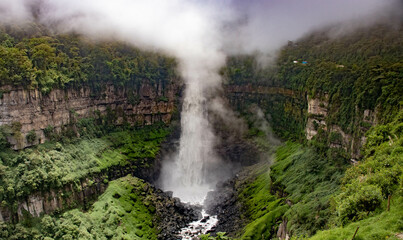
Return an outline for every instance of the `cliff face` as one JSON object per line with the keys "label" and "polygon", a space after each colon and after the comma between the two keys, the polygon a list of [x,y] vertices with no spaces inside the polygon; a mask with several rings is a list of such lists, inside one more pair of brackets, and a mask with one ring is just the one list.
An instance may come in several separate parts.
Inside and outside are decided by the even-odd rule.
{"label": "cliff face", "polygon": [[[328,113],[327,107],[328,105],[327,100],[322,100],[318,98],[310,98],[309,96],[307,97],[308,107],[307,111],[308,117],[305,132],[307,140],[311,140],[317,133],[319,126],[321,126],[324,130],[328,130],[327,129],[325,118],[327,117]],[[325,95],[325,99],[329,98]]]}
{"label": "cliff face", "polygon": [[89,201],[94,200],[98,196],[104,192],[107,186],[103,181],[103,177],[96,177],[91,180],[87,179],[81,181],[79,185],[70,184],[65,186],[61,189],[57,190],[52,189],[46,192],[38,192],[29,196],[24,200],[17,203],[15,210],[5,207],[0,207],[0,221],[12,221],[17,222],[25,218],[26,216],[39,217],[44,214],[50,214],[56,211],[62,211],[78,205],[84,205]]}
{"label": "cliff face", "polygon": [[[234,109],[242,113],[250,114],[250,108],[255,105],[262,109],[265,114],[266,119],[270,122],[271,126],[280,137],[311,140],[322,130],[327,134],[328,138],[327,143],[330,148],[340,148],[350,156],[354,160],[361,158],[360,150],[365,142],[365,133],[369,128],[377,123],[376,115],[376,111],[368,109],[364,110],[362,115],[358,114],[354,122],[360,125],[351,133],[346,132],[338,125],[330,122],[330,118],[336,115],[329,104],[329,97],[326,93],[313,97],[309,96],[305,93],[294,91],[290,89],[278,87],[262,86],[247,84],[249,85],[227,85],[225,88],[227,98]],[[356,107],[357,112],[360,110]]]}
{"label": "cliff face", "polygon": [[[327,121],[329,115],[335,114],[334,112],[330,112],[329,107],[329,97],[327,94],[313,98],[308,96],[307,99],[308,106],[307,113],[307,121],[305,131],[307,140],[310,140],[318,134],[319,128],[329,133],[332,137],[329,137],[329,147],[334,148],[341,148],[348,153],[353,161],[357,159],[361,158],[360,150],[366,141],[365,133],[369,128],[369,127],[377,124],[376,111],[368,109],[364,110],[362,115],[355,120],[356,123],[364,123],[365,126],[361,126],[357,127],[355,132],[347,133],[339,126],[335,124],[329,124]],[[355,111],[358,111],[357,106]]]}
{"label": "cliff face", "polygon": [[[10,126],[11,130],[11,134],[8,139],[14,150],[20,149],[45,142],[46,138],[44,131],[47,127],[51,126],[56,132],[60,132],[66,125],[73,123],[81,118],[94,117],[107,114],[113,110],[115,117],[115,124],[120,124],[127,122],[133,125],[148,125],[158,121],[169,122],[175,109],[175,105],[180,88],[177,84],[171,83],[163,89],[161,84],[149,85],[151,84],[143,84],[135,91],[130,91],[125,88],[118,88],[111,84],[104,86],[102,92],[95,92],[88,87],[82,87],[78,89],[70,88],[52,90],[49,94],[44,95],[36,89],[32,90],[28,90],[21,88],[14,88],[10,86],[5,86],[0,89],[3,93],[0,102],[0,126],[5,125]],[[27,135],[34,132],[36,137],[32,140],[27,139]]]}
{"label": "cliff face", "polygon": [[271,126],[278,136],[285,138],[299,139],[304,138],[305,118],[305,114],[307,106],[305,94],[300,92],[285,88],[280,87],[262,86],[249,84],[247,85],[228,85],[224,88],[228,99],[233,109],[247,116],[253,114],[253,110],[256,106],[260,108],[264,114],[265,119],[271,124]]}

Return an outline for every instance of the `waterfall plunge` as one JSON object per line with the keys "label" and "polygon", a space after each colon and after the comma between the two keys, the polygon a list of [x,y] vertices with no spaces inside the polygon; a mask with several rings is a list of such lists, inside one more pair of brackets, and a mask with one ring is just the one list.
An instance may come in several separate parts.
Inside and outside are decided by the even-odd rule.
{"label": "waterfall plunge", "polygon": [[171,159],[164,161],[161,172],[160,183],[163,189],[167,191],[173,191],[173,195],[180,198],[184,202],[198,203],[202,204],[207,192],[213,189],[217,181],[221,179],[220,175],[225,176],[226,168],[214,152],[215,138],[212,128],[208,120],[208,100],[205,95],[212,86],[217,85],[220,81],[218,74],[214,73],[197,75],[197,71],[192,71],[195,73],[186,79],[187,81],[181,115],[181,135],[178,150]]}

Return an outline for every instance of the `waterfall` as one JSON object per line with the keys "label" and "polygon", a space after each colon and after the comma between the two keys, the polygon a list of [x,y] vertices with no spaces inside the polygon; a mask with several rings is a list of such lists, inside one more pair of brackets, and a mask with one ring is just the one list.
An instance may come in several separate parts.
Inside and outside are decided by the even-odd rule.
{"label": "waterfall", "polygon": [[181,133],[178,150],[171,159],[164,162],[161,173],[160,182],[161,187],[165,190],[173,191],[173,195],[180,198],[184,202],[198,203],[202,204],[208,191],[212,190],[219,178],[217,172],[226,171],[219,168],[223,167],[220,160],[214,152],[215,138],[212,128],[208,120],[208,100],[205,95],[208,91],[207,86],[209,86],[208,81],[213,79],[214,81],[220,83],[215,79],[219,78],[218,74],[201,74],[197,75],[197,70],[196,74],[188,77],[183,102],[181,116]]}

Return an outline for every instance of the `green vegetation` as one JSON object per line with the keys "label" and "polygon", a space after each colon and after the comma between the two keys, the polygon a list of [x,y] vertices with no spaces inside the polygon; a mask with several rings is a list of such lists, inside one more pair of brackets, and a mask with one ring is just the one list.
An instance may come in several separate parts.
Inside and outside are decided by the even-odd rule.
{"label": "green vegetation", "polygon": [[[403,112],[401,111],[390,124],[374,126],[367,134],[368,140],[363,149],[364,157],[360,163],[345,170],[347,166],[341,166],[335,162],[329,161],[313,148],[290,142],[278,148],[270,171],[267,163],[262,163],[247,170],[253,176],[240,184],[238,195],[244,209],[244,217],[247,221],[247,226],[236,236],[241,239],[255,239],[275,237],[276,229],[283,219],[288,219],[287,229],[295,239],[304,239],[311,235],[313,239],[342,239],[351,238],[356,228],[360,226],[356,239],[396,239],[395,234],[402,231],[403,191],[403,155],[402,128]],[[392,196],[391,207],[390,211],[386,211],[388,196]]]}
{"label": "green vegetation", "polygon": [[343,182],[340,194],[335,196],[336,211],[338,223],[343,224],[359,220],[364,219],[371,213],[383,208],[382,204],[390,195],[400,200],[403,195],[403,125],[403,111],[400,112],[390,124],[374,126],[367,134],[368,138],[364,149],[364,157],[363,161],[347,170]]}
{"label": "green vegetation", "polygon": [[244,170],[251,176],[237,184],[238,196],[240,202],[243,208],[243,218],[247,224],[235,237],[242,239],[269,239],[275,237],[278,225],[286,218],[288,222],[288,230],[294,235],[311,235],[317,231],[324,228],[327,224],[329,219],[332,215],[330,204],[332,195],[338,192],[341,177],[343,176],[343,169],[329,163],[312,149],[292,142],[287,142],[285,145],[278,147],[272,166],[270,168],[268,162],[261,163]]}
{"label": "green vegetation", "polygon": [[28,143],[34,143],[37,138],[36,134],[34,130],[32,130],[26,135],[26,139]]}
{"label": "green vegetation", "polygon": [[199,236],[200,239],[203,240],[228,240],[232,238],[229,237],[224,235],[227,233],[223,232],[219,232],[218,231],[217,236],[213,237],[214,236],[210,236],[210,234],[204,234]]}
{"label": "green vegetation", "polygon": [[312,149],[293,143],[288,142],[285,146],[280,147],[277,152],[276,159],[271,168],[272,190],[276,192],[277,196],[282,196],[289,200],[292,205],[288,211],[284,215],[288,220],[288,229],[292,234],[301,235],[311,235],[326,226],[332,213],[330,207],[330,201],[332,194],[337,193],[339,188],[341,178],[346,167],[340,167],[336,165],[317,153]]}
{"label": "green vegetation", "polygon": [[244,190],[240,194],[240,200],[246,210],[244,217],[248,219],[252,220],[244,229],[241,239],[253,239],[270,238],[273,233],[273,226],[277,225],[278,221],[287,209],[287,206],[283,205],[280,199],[276,199],[276,197],[270,194],[270,178],[268,165],[264,166],[261,166],[255,174],[257,174],[256,179],[246,186]]}
{"label": "green vegetation", "polygon": [[[401,239],[396,236],[397,233],[403,232],[403,197],[397,197],[391,201],[390,211],[386,211],[380,212],[363,220],[351,223],[343,227],[337,227],[329,230],[321,231],[309,239],[314,240],[338,240],[351,239],[358,226],[359,228],[355,240],[372,240],[385,239],[396,240]],[[386,202],[384,200],[382,208],[386,208]]]}
{"label": "green vegetation", "polygon": [[86,129],[88,135],[83,134],[81,139],[69,140],[71,143],[50,142],[28,149],[19,152],[15,152],[10,149],[0,152],[0,199],[2,206],[8,206],[15,210],[17,206],[17,200],[22,198],[36,191],[45,191],[51,189],[57,189],[69,183],[79,183],[80,180],[93,174],[98,174],[105,171],[109,168],[115,166],[124,166],[130,164],[133,169],[138,168],[145,168],[150,166],[159,151],[160,145],[170,131],[162,125],[159,128],[157,125],[138,129],[133,129],[129,128],[120,130],[117,127],[114,132],[106,133],[106,135],[100,138],[92,137],[90,133],[92,129]]}
{"label": "green vegetation", "polygon": [[[364,157],[360,163],[345,170],[347,166],[341,167],[336,162],[330,161],[316,152],[315,148],[309,147],[304,147],[299,144],[289,142],[278,148],[274,162],[269,173],[268,167],[258,166],[253,174],[256,178],[246,181],[244,189],[239,195],[241,201],[245,207],[245,217],[251,221],[243,230],[242,239],[256,239],[262,235],[266,238],[274,236],[275,228],[283,218],[288,220],[288,231],[295,237],[313,236],[313,239],[340,239],[351,238],[357,226],[361,226],[357,239],[398,239],[393,235],[402,231],[403,191],[403,155],[402,128],[403,112],[401,111],[390,124],[374,126],[367,134],[367,142],[363,149]],[[386,212],[387,200],[388,196],[392,196],[391,210]],[[316,235],[318,230],[331,228]],[[284,199],[289,205],[285,206]]]}
{"label": "green vegetation", "polygon": [[28,89],[39,88],[43,94],[49,93],[54,88],[79,87],[87,84],[94,90],[101,90],[106,83],[112,83],[117,86],[137,90],[142,83],[161,84],[163,89],[176,75],[175,69],[177,64],[175,59],[160,54],[142,51],[123,43],[94,43],[80,36],[72,35],[53,35],[41,26],[33,24],[31,34],[25,29],[21,32],[11,27],[4,28],[0,27],[0,87],[5,85],[22,86]]}
{"label": "green vegetation", "polygon": [[47,215],[41,218],[22,222],[15,225],[7,225],[0,222],[0,239],[20,240],[43,239],[47,240],[56,239],[102,239],[157,239],[157,231],[154,224],[155,217],[152,215],[156,208],[146,201],[146,196],[141,195],[146,184],[143,180],[128,175],[128,176],[109,182],[109,186],[106,190],[92,206],[89,211],[83,212],[78,209],[71,210],[59,215],[51,216]]}
{"label": "green vegetation", "polygon": [[[277,77],[282,84],[291,88],[307,91],[310,96],[319,96],[324,93],[328,94],[330,114],[327,119],[328,124],[337,124],[347,133],[358,132],[362,114],[365,109],[374,109],[378,107],[378,119],[384,123],[392,121],[390,117],[396,114],[402,101],[401,91],[403,90],[402,74],[403,64],[402,33],[403,29],[395,30],[385,26],[378,26],[369,30],[367,29],[338,38],[332,39],[325,33],[321,34],[315,33],[303,39],[296,44],[291,44],[283,50],[278,61],[279,69]],[[292,59],[297,60],[307,60],[309,65],[293,64]]]}
{"label": "green vegetation", "polygon": [[301,141],[304,139],[305,121],[304,111],[307,107],[305,103],[297,98],[290,97],[279,94],[246,94],[245,98],[235,95],[230,99],[233,105],[236,109],[247,122],[251,132],[249,133],[252,135],[256,134],[256,128],[253,124],[255,112],[252,110],[256,108],[258,102],[258,106],[262,111],[264,115],[264,119],[269,122],[275,134],[281,138],[290,140]]}

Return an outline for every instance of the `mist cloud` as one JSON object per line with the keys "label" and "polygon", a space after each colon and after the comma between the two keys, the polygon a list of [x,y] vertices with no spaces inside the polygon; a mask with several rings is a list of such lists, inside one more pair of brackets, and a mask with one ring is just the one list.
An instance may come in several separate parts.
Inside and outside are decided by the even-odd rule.
{"label": "mist cloud", "polygon": [[308,32],[332,24],[339,23],[343,30],[350,29],[355,26],[367,25],[402,13],[402,1],[396,0],[340,0],[336,1],[324,0],[231,0],[218,1],[206,0],[86,0],[0,0],[0,22],[15,22],[30,21],[34,19],[33,9],[37,10],[37,20],[46,25],[54,27],[63,32],[75,31],[99,39],[113,38],[126,41],[141,47],[163,51],[178,57],[184,63],[198,58],[205,68],[217,69],[217,65],[223,64],[223,59],[226,54],[249,53],[257,51],[273,55],[275,51],[289,40],[296,40]]}
{"label": "mist cloud", "polygon": [[333,30],[339,33],[350,32],[359,27],[365,27],[381,21],[387,22],[395,20],[396,15],[401,18],[403,6],[402,1],[398,0],[339,0],[335,1],[327,0],[253,0],[247,1],[237,0],[235,6],[239,23],[236,28],[230,28],[228,42],[224,45],[227,47],[227,51],[235,54],[240,53],[247,54],[256,51],[274,56],[275,52],[289,40],[293,41],[298,39],[309,32],[332,25],[336,25],[339,27]]}

